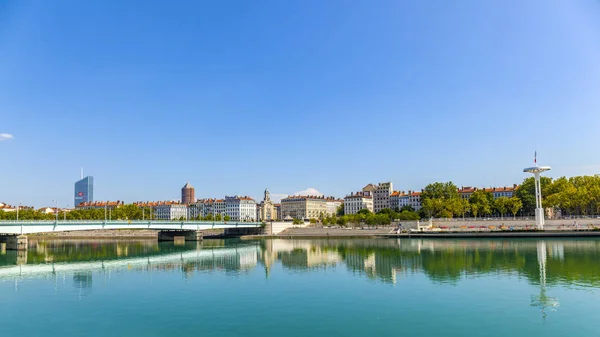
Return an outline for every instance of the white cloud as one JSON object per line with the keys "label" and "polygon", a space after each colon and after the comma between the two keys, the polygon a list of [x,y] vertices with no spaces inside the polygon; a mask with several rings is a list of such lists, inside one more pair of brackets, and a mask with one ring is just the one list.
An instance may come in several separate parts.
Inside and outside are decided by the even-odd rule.
{"label": "white cloud", "polygon": [[312,188],[307,188],[307,189],[300,191],[294,193],[293,195],[299,195],[308,196],[306,195],[313,196],[321,196],[325,195],[317,190],[318,189]]}
{"label": "white cloud", "polygon": [[[317,190],[318,189],[312,188],[307,188],[307,189],[293,193],[290,195],[299,195],[308,196],[306,195],[315,196],[321,196],[325,195]],[[288,197],[290,194],[274,193],[271,193],[270,196],[272,201],[276,203],[278,203],[284,198]]]}
{"label": "white cloud", "polygon": [[5,140],[13,139],[15,137],[11,134],[3,133],[0,133],[0,141]]}
{"label": "white cloud", "polygon": [[285,198],[289,195],[285,194],[281,194],[274,193],[270,194],[271,200],[275,203],[280,203],[281,199]]}

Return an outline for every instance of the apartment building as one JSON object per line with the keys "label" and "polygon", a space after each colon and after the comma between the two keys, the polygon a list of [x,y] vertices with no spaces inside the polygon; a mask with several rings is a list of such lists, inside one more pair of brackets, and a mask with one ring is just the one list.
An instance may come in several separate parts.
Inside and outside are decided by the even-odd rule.
{"label": "apartment building", "polygon": [[288,217],[295,219],[304,219],[317,218],[321,215],[327,215],[327,200],[322,196],[290,196],[281,200],[281,218],[284,219]]}
{"label": "apartment building", "polygon": [[390,196],[393,192],[393,186],[392,182],[384,182],[378,184],[373,194],[374,212],[376,213],[386,208],[390,208]]}
{"label": "apartment building", "polygon": [[231,221],[247,221],[252,222],[256,221],[256,204],[255,200],[247,196],[239,197],[241,196],[225,196],[225,214],[229,216]]}
{"label": "apartment building", "polygon": [[344,198],[344,214],[357,214],[359,210],[366,209],[373,213],[374,207],[373,197],[370,192],[366,191],[362,191],[360,192],[352,193]]}

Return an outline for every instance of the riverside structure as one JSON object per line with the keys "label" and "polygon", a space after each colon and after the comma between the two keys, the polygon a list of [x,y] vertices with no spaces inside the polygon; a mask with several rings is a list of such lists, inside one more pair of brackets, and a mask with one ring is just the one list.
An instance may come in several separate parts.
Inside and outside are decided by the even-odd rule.
{"label": "riverside structure", "polygon": [[256,233],[246,229],[256,229],[262,231],[262,223],[252,222],[219,222],[197,221],[184,221],[178,222],[149,220],[151,221],[0,221],[0,243],[5,243],[8,250],[26,250],[28,245],[27,234],[40,233],[48,233],[68,231],[103,230],[126,229],[150,229],[159,231],[159,240],[190,240],[195,241],[203,238],[200,230],[217,229],[224,229],[233,231],[237,231],[241,234],[249,234]]}

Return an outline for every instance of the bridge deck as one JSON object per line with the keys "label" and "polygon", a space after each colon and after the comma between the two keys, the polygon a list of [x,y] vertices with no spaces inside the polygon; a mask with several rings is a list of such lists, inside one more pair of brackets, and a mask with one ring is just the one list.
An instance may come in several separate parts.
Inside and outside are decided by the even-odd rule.
{"label": "bridge deck", "polygon": [[160,221],[152,220],[150,221],[0,221],[0,234],[26,234],[67,231],[90,230],[113,229],[144,229],[167,230],[196,230],[217,229],[240,228],[257,228],[263,225],[257,222],[219,222],[197,221]]}

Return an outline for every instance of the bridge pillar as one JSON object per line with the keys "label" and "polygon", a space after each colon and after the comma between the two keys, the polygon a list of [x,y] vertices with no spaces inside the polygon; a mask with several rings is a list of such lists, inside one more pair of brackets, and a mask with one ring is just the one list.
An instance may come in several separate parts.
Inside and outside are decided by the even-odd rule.
{"label": "bridge pillar", "polygon": [[5,245],[5,249],[8,250],[27,250],[28,244],[28,240],[27,236],[23,235],[4,235],[0,236],[0,243],[4,243]]}
{"label": "bridge pillar", "polygon": [[158,241],[173,241],[177,242],[186,241],[203,241],[203,234],[201,231],[189,230],[164,230],[158,232]]}

